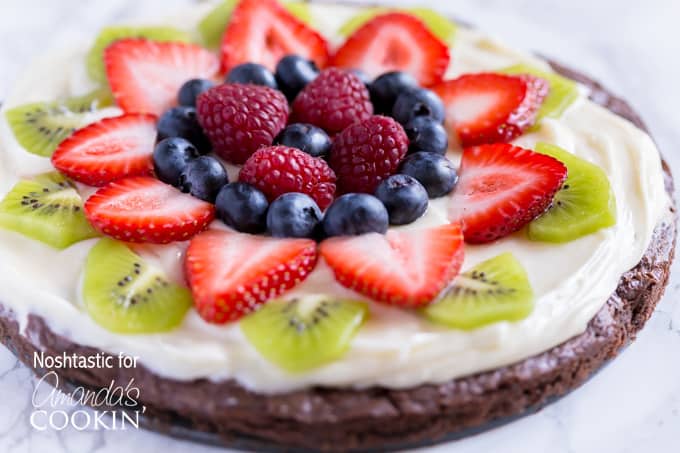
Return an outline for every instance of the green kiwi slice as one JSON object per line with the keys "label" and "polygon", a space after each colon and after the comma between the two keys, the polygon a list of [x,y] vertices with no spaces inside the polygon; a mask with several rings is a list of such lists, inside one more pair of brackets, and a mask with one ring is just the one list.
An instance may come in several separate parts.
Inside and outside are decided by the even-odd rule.
{"label": "green kiwi slice", "polygon": [[547,117],[552,118],[559,118],[574,101],[578,98],[579,92],[577,83],[556,73],[546,71],[524,64],[519,64],[499,70],[500,72],[508,74],[529,74],[540,77],[548,81],[550,85],[550,90],[538,112],[536,122],[537,123],[542,119]]}
{"label": "green kiwi slice", "polygon": [[288,301],[273,301],[266,304],[263,308],[241,320],[241,329],[250,342],[262,356],[286,371],[293,373],[303,372],[320,366],[340,358],[348,348],[351,341],[367,314],[367,307],[361,302],[329,298],[325,296],[309,296]]}
{"label": "green kiwi slice", "polygon": [[422,310],[423,314],[433,322],[457,329],[470,330],[501,321],[518,321],[528,316],[533,309],[533,292],[526,273],[520,262],[510,253],[504,253],[480,263],[456,278],[451,286],[438,301]]}
{"label": "green kiwi slice", "polygon": [[[198,26],[198,29],[204,44],[207,48],[215,49],[220,46],[223,33],[229,22],[232,11],[240,0],[226,0],[218,5],[201,20]],[[291,1],[281,3],[292,14],[305,23],[310,24],[312,19],[308,4],[302,1]]]}
{"label": "green kiwi slice", "polygon": [[452,21],[433,10],[428,8],[420,7],[401,9],[392,9],[381,7],[367,8],[344,23],[338,30],[339,34],[346,37],[352,34],[359,28],[377,15],[395,11],[400,12],[405,12],[421,19],[433,34],[443,41],[449,43],[453,41],[458,26]]}
{"label": "green kiwi slice", "polygon": [[172,27],[162,26],[145,26],[141,27],[123,26],[110,26],[102,29],[86,56],[86,67],[90,78],[94,81],[104,85],[108,83],[106,76],[105,64],[103,58],[104,51],[109,45],[117,40],[129,38],[145,38],[157,41],[175,41],[190,42],[191,38],[188,33]]}
{"label": "green kiwi slice", "polygon": [[10,109],[6,111],[6,118],[18,143],[30,153],[49,158],[60,143],[77,129],[85,125],[88,121],[87,114],[95,111],[100,108],[112,105],[113,100],[108,90],[99,89],[85,95],[54,102],[40,102],[21,105]]}
{"label": "green kiwi slice", "polygon": [[556,193],[551,206],[545,213],[530,223],[528,227],[529,240],[560,243],[571,241],[616,224],[616,202],[614,194],[607,176],[601,168],[566,151],[554,145],[539,142],[536,147],[536,152],[548,155],[561,161],[567,167],[568,175],[561,189]]}
{"label": "green kiwi slice", "polygon": [[77,242],[98,236],[96,232],[87,221],[83,212],[83,201],[71,182],[58,173],[51,172],[18,182],[0,203],[0,228],[17,232],[58,249],[63,249]]}
{"label": "green kiwi slice", "polygon": [[192,304],[191,294],[188,289],[169,281],[163,272],[147,263],[124,244],[109,238],[104,238],[93,247],[86,260],[82,290],[83,300],[87,311],[93,320],[109,331],[120,333],[152,333],[170,331],[181,323]]}

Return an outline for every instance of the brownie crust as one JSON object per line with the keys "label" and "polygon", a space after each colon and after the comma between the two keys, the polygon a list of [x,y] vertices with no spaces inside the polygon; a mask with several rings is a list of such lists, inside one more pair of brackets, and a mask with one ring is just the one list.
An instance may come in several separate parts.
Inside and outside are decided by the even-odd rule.
{"label": "brownie crust", "polygon": [[[387,450],[426,445],[457,438],[490,428],[536,410],[579,386],[634,339],[651,315],[667,284],[676,241],[675,209],[672,205],[672,216],[657,226],[649,247],[638,265],[622,275],[616,290],[588,325],[585,332],[545,352],[512,365],[439,384],[423,385],[406,389],[375,387],[363,389],[317,387],[278,395],[266,395],[249,391],[234,381],[212,382],[205,379],[182,381],[164,378],[141,366],[131,369],[55,369],[61,389],[68,392],[76,385],[99,390],[114,381],[125,386],[132,378],[141,391],[140,402],[145,408],[143,423],[148,428],[169,434],[236,448],[263,451],[350,451]],[[64,353],[88,356],[102,352],[73,342],[51,331],[42,318],[30,314],[25,332],[21,333],[12,312],[0,305],[0,339],[27,366],[33,368],[33,353],[41,351],[46,355],[60,356]],[[591,87],[591,99],[646,130],[645,125],[628,104],[588,77],[551,61],[554,70]],[[673,183],[669,167],[663,162],[666,190],[672,197]],[[50,370],[33,369],[40,378]]]}

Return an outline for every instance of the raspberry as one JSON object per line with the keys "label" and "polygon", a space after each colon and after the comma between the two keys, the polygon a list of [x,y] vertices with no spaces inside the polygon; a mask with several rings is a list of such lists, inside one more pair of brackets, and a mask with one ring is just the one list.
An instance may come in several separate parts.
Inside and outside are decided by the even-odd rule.
{"label": "raspberry", "polygon": [[271,145],[277,134],[285,127],[289,111],[287,100],[282,93],[268,87],[242,84],[224,84],[208,90],[200,95],[197,100],[198,120],[212,144],[214,152],[227,161],[237,164],[243,164],[259,147]]}
{"label": "raspberry", "polygon": [[333,200],[336,188],[336,178],[335,174],[325,161],[319,158],[315,158],[298,149],[284,146],[272,146],[259,149],[246,161],[239,174],[239,181],[248,183],[256,187],[266,195],[270,202],[282,194],[292,192],[298,192],[306,194],[313,198],[323,211]]}
{"label": "raspberry", "polygon": [[335,68],[331,68],[321,72],[319,76],[305,87],[295,99],[292,105],[294,122],[310,123],[323,129],[330,135],[337,134],[351,124],[368,119],[373,114],[373,108],[367,88],[355,74]]}
{"label": "raspberry", "polygon": [[339,191],[343,193],[352,192],[373,193],[380,182],[395,173],[407,151],[409,142],[403,127],[391,118],[383,116],[374,116],[365,121],[351,125],[335,138],[331,151],[330,164],[337,174]]}

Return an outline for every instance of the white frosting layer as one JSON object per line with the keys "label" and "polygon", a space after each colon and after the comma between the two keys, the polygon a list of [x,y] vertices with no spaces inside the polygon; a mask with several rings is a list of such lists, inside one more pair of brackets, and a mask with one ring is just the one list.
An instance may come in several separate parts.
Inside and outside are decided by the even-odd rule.
{"label": "white frosting layer", "polygon": [[[234,378],[247,387],[262,392],[282,392],[310,385],[403,387],[438,382],[516,362],[546,350],[584,331],[588,322],[603,305],[617,285],[620,275],[638,263],[647,247],[654,228],[667,214],[669,203],[663,185],[663,176],[658,152],[649,136],[628,122],[587,100],[584,94],[559,120],[545,119],[539,131],[523,136],[515,142],[531,149],[539,140],[556,144],[605,169],[617,198],[618,225],[564,245],[529,242],[520,233],[487,246],[467,246],[464,268],[503,252],[511,251],[525,267],[536,295],[536,308],[528,318],[517,323],[502,322],[469,332],[439,328],[419,318],[415,313],[370,303],[371,317],[359,331],[345,357],[325,367],[300,375],[289,375],[263,359],[243,336],[237,324],[218,326],[207,324],[192,309],[181,326],[170,333],[150,335],[118,335],[105,331],[88,317],[79,301],[79,279],[87,252],[96,241],[85,241],[60,252],[15,233],[0,230],[0,300],[15,312],[24,327],[29,313],[42,316],[53,330],[83,344],[113,352],[139,356],[141,363],[162,376],[184,380],[205,377],[216,380]],[[85,47],[77,44],[63,52],[55,53],[31,66],[4,107],[76,94],[90,90],[83,66]],[[452,50],[453,62],[448,75],[496,69],[523,61],[546,68],[546,63],[508,49],[475,31],[459,30]],[[3,116],[0,125],[0,195],[4,195],[18,179],[52,169],[49,160],[30,155],[16,143]],[[284,297],[305,293],[315,293],[362,298],[337,284],[323,261],[307,280]],[[164,268],[176,281],[182,281],[181,264],[182,244],[169,246],[141,246],[136,249],[149,260]],[[319,30],[333,30],[354,12],[350,8],[312,5]],[[431,202],[427,215],[405,229],[446,223],[446,198]],[[204,10],[183,16],[177,25],[193,25],[186,17],[200,17]],[[451,150],[450,157],[459,160],[459,152]],[[114,107],[101,115],[117,114]],[[93,40],[84,36],[83,44]]]}

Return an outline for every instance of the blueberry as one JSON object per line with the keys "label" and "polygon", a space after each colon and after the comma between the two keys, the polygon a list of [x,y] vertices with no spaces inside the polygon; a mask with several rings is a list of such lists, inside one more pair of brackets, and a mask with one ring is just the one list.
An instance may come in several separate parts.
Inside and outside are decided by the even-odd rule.
{"label": "blueberry", "polygon": [[180,89],[178,95],[178,103],[182,106],[195,107],[198,95],[206,91],[214,86],[214,82],[206,79],[191,79],[183,84]]}
{"label": "blueberry", "polygon": [[278,89],[277,81],[271,71],[262,65],[255,63],[243,63],[232,68],[228,73],[225,81],[228,83],[252,84],[266,86],[274,89]]}
{"label": "blueberry", "polygon": [[318,225],[322,217],[322,213],[314,200],[306,194],[298,193],[285,193],[277,198],[271,203],[267,216],[267,227],[272,236],[279,237],[309,238],[314,236]]}
{"label": "blueberry", "polygon": [[373,195],[356,193],[349,193],[341,196],[334,201],[326,211],[323,221],[323,231],[326,237],[349,235],[358,235],[371,232],[386,233],[389,223],[389,218],[387,210],[380,200]]}
{"label": "blueberry", "polygon": [[417,152],[406,157],[401,166],[401,173],[411,176],[420,182],[426,190],[430,198],[437,198],[445,195],[452,191],[456,184],[458,179],[457,173],[453,163],[444,156],[431,152]]}
{"label": "blueberry", "polygon": [[288,100],[292,102],[297,95],[304,87],[318,76],[319,70],[314,62],[296,55],[287,55],[278,62],[275,73],[279,88],[286,96]]}
{"label": "blueberry", "polygon": [[178,106],[170,109],[163,113],[160,118],[157,125],[159,140],[170,137],[180,137],[185,139],[192,143],[202,155],[210,151],[211,147],[209,140],[205,134],[199,124],[195,108],[184,106]]}
{"label": "blueberry", "polygon": [[202,156],[189,162],[180,176],[179,187],[183,192],[188,193],[202,200],[213,203],[222,187],[228,183],[228,176],[224,167],[216,158],[209,156]]}
{"label": "blueberry", "polygon": [[427,151],[439,154],[445,154],[448,148],[448,138],[447,133],[443,125],[432,118],[425,116],[417,116],[404,125],[404,129],[410,141],[409,148],[409,152],[413,153],[421,151]]}
{"label": "blueberry", "polygon": [[252,234],[259,233],[265,230],[266,224],[266,217],[269,204],[265,195],[260,191],[254,187],[248,184],[240,182],[236,182],[225,185],[220,191],[216,199],[216,216],[228,226],[233,228],[238,231]]}
{"label": "blueberry", "polygon": [[394,104],[398,96],[403,92],[407,90],[413,89],[418,87],[417,80],[407,73],[398,71],[392,71],[384,74],[376,78],[369,87],[372,102],[377,114],[391,114],[393,109]]}
{"label": "blueberry", "polygon": [[357,76],[367,87],[370,86],[371,83],[373,79],[364,71],[360,69],[351,69],[350,72]]}
{"label": "blueberry", "polygon": [[407,123],[412,119],[419,116],[425,116],[433,118],[436,121],[443,123],[445,115],[444,105],[442,101],[433,91],[421,88],[406,90],[398,96],[395,102],[392,112],[393,118],[403,125]]}
{"label": "blueberry", "polygon": [[403,174],[395,174],[380,183],[376,191],[375,195],[385,206],[388,212],[390,224],[397,225],[402,225],[411,223],[423,215],[427,208],[428,204],[428,194],[424,187],[413,177]]}
{"label": "blueberry", "polygon": [[154,170],[157,178],[166,183],[178,187],[180,176],[190,161],[192,161],[200,155],[195,147],[188,141],[182,138],[176,137],[164,139],[157,144],[153,153],[153,158]]}
{"label": "blueberry", "polygon": [[274,144],[279,144],[291,147],[297,148],[315,157],[325,157],[329,153],[331,146],[331,140],[325,131],[313,125],[304,123],[296,123],[288,126],[280,132],[274,141]]}

